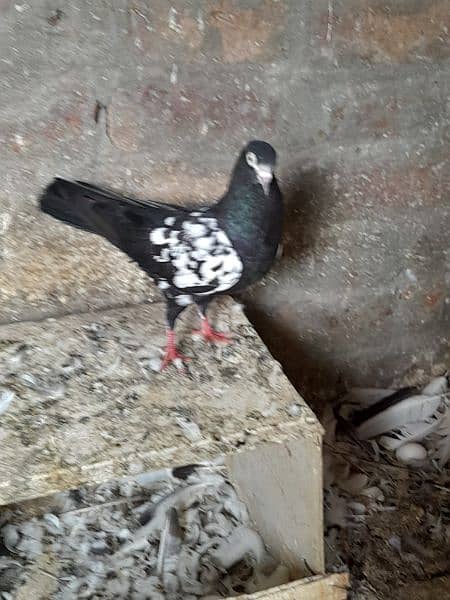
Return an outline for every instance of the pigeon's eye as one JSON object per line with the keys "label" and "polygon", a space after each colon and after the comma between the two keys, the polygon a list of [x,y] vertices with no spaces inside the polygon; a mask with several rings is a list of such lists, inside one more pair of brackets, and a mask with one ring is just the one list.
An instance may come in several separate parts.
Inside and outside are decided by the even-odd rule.
{"label": "pigeon's eye", "polygon": [[254,167],[256,166],[258,162],[257,159],[256,154],[252,152],[247,152],[246,156],[246,160],[249,166]]}

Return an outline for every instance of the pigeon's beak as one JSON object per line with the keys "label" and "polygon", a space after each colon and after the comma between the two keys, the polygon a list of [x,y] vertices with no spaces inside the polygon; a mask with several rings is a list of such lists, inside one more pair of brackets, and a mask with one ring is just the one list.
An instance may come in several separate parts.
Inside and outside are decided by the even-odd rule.
{"label": "pigeon's beak", "polygon": [[261,185],[266,195],[268,195],[273,177],[273,168],[269,165],[258,164],[255,168],[256,173],[258,181]]}

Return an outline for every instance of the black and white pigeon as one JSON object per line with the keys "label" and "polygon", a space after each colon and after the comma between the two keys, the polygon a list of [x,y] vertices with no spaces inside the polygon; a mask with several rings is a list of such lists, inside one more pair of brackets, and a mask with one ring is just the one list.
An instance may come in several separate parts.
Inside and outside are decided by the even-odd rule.
{"label": "black and white pigeon", "polygon": [[175,361],[177,365],[183,357],[177,352],[174,329],[176,319],[187,306],[196,303],[202,320],[201,332],[206,340],[213,342],[226,342],[230,339],[211,328],[206,315],[207,306],[216,295],[237,292],[262,278],[270,268],[276,256],[282,233],[282,196],[275,177],[276,152],[271,145],[262,141],[251,141],[241,152],[233,170],[228,189],[223,197],[210,207],[192,209],[151,201],[136,200],[88,183],[57,178],[46,188],[40,199],[41,210],[55,218],[71,225],[104,237],[134,260],[154,280],[166,299],[167,333],[167,345],[162,368]]}

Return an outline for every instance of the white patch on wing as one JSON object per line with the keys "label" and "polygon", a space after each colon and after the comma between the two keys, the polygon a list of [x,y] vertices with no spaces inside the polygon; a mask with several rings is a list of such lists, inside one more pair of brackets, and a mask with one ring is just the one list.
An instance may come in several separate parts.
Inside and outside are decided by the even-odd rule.
{"label": "white patch on wing", "polygon": [[190,288],[194,288],[202,285],[202,282],[196,274],[196,273],[189,269],[181,269],[176,272],[173,278],[173,282],[176,287],[180,289]]}
{"label": "white patch on wing", "polygon": [[203,262],[200,267],[200,275],[203,281],[209,283],[213,281],[216,277],[216,271],[220,268],[223,261],[223,257],[219,255],[215,256],[209,256],[208,259]]}
{"label": "white patch on wing", "polygon": [[215,218],[207,217],[198,218],[201,223],[203,223],[213,230],[217,230],[218,228],[217,220]]}
{"label": "white patch on wing", "polygon": [[168,228],[160,227],[150,231],[150,240],[153,244],[158,245],[162,245],[166,243],[166,239],[167,229]]}
{"label": "white patch on wing", "polygon": [[215,244],[215,239],[213,234],[212,234],[208,237],[201,237],[196,239],[192,242],[194,247],[199,250],[203,250],[207,251],[212,249]]}
{"label": "white patch on wing", "polygon": [[159,280],[157,285],[160,290],[165,290],[169,288],[170,286],[166,279],[162,279],[160,280]]}
{"label": "white patch on wing", "polygon": [[187,221],[183,223],[183,229],[187,234],[193,238],[199,238],[206,235],[208,231],[206,226],[199,223],[194,223]]}
{"label": "white patch on wing", "polygon": [[193,297],[187,294],[181,294],[183,295],[176,296],[175,299],[176,304],[180,306],[187,306],[193,302]]}
{"label": "white patch on wing", "polygon": [[[202,213],[190,213],[189,217],[179,225],[180,229],[169,229],[177,220],[173,217],[167,217],[164,222],[168,227],[159,227],[150,232],[150,241],[157,246],[164,246],[154,257],[155,262],[170,262],[174,269],[172,284],[180,290],[189,289],[194,293],[202,295],[212,294],[230,289],[239,281],[243,268],[242,262],[225,232],[218,227],[217,219],[210,217],[195,218]],[[187,302],[183,306],[192,302],[192,297],[186,294],[176,297],[177,302]],[[203,288],[212,287],[209,291],[203,291],[195,292],[195,288]],[[164,279],[160,282],[164,287]],[[167,289],[168,286],[159,289]]]}
{"label": "white patch on wing", "polygon": [[159,255],[154,255],[154,260],[158,262],[169,262],[170,260],[170,252],[168,248],[163,248],[160,253]]}
{"label": "white patch on wing", "polygon": [[192,251],[191,254],[191,258],[192,258],[197,261],[205,260],[207,258],[208,254],[205,250],[201,249],[200,249]]}
{"label": "white patch on wing", "polygon": [[230,243],[229,242],[228,238],[226,235],[223,231],[219,230],[216,235],[217,235],[217,241],[225,246]]}

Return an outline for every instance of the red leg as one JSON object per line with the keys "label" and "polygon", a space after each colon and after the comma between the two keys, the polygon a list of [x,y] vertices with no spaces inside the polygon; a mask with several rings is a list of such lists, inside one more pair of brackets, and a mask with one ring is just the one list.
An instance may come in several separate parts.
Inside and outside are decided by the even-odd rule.
{"label": "red leg", "polygon": [[231,343],[232,339],[229,335],[213,330],[206,316],[201,316],[201,330],[196,330],[192,333],[202,335],[205,340],[212,343],[216,342],[223,343]]}
{"label": "red leg", "polygon": [[184,369],[183,362],[189,360],[188,358],[184,356],[179,353],[176,347],[175,338],[175,333],[173,329],[167,329],[167,343],[164,358],[161,366],[160,371],[162,371],[168,367],[173,362],[178,369]]}

